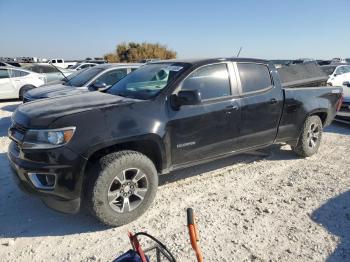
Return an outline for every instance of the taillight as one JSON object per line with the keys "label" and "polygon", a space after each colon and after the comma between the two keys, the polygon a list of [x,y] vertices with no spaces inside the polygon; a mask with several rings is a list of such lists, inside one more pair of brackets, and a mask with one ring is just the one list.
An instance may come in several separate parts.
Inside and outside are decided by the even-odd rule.
{"label": "taillight", "polygon": [[341,108],[343,101],[344,100],[343,93],[342,93],[337,103],[336,108],[336,112],[338,112]]}

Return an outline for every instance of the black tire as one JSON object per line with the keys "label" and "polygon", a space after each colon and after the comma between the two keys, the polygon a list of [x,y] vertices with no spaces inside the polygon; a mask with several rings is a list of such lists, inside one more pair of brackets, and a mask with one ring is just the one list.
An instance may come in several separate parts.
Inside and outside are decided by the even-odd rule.
{"label": "black tire", "polygon": [[320,145],[321,140],[322,136],[322,122],[321,120],[318,116],[314,115],[308,117],[305,122],[300,136],[298,140],[298,144],[293,148],[294,152],[303,157],[307,157],[311,156],[317,152]]}
{"label": "black tire", "polygon": [[[109,154],[99,159],[92,167],[87,175],[86,188],[87,203],[93,215],[99,219],[103,223],[110,226],[120,226],[131,222],[139,217],[149,208],[155,197],[158,185],[158,176],[157,171],[152,161],[144,155],[135,151],[121,151]],[[140,178],[136,183],[136,174],[140,174]],[[111,199],[116,195],[120,195],[112,201]],[[120,182],[122,176],[125,182]],[[124,198],[127,193],[129,195]]]}
{"label": "black tire", "polygon": [[25,93],[26,92],[36,87],[31,85],[26,85],[22,87],[21,87],[19,91],[19,99],[22,100],[23,100],[23,97]]}

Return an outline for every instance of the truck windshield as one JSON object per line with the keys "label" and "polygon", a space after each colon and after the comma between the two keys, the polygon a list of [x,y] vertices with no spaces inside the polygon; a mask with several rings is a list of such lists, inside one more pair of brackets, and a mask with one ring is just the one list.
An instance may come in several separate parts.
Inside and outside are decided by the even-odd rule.
{"label": "truck windshield", "polygon": [[136,70],[132,73],[126,76],[107,90],[107,93],[117,95],[139,99],[146,100],[156,96],[159,92],[165,88],[172,79],[176,78],[180,73],[190,66],[190,64],[180,63],[151,63],[143,66]]}
{"label": "truck windshield", "polygon": [[70,80],[69,78],[69,83],[66,83],[66,85],[70,85],[76,87],[80,87],[84,86],[84,85],[98,74],[104,70],[101,68],[91,68],[79,73],[76,74],[78,75],[74,75]]}

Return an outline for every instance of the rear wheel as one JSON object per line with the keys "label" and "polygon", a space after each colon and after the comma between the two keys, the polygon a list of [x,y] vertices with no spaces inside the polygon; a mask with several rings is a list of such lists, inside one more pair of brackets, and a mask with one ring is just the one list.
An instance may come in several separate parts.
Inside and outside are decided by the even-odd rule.
{"label": "rear wheel", "polygon": [[158,175],[155,167],[152,161],[147,157],[139,152],[131,151],[122,151],[109,154],[101,158],[93,167],[88,175],[87,188],[87,200],[93,214],[103,223],[112,226],[118,226],[126,224],[136,219],[144,213],[152,203],[157,191],[158,181]]}
{"label": "rear wheel", "polygon": [[320,145],[321,140],[322,136],[322,123],[321,119],[317,116],[314,115],[307,118],[304,124],[303,129],[299,138],[298,143],[293,149],[297,154],[304,157],[308,157],[311,156],[317,152]]}

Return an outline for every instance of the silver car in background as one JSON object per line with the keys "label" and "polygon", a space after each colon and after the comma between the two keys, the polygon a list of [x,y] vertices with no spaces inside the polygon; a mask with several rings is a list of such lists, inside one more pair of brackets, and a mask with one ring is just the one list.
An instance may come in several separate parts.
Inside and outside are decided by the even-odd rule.
{"label": "silver car in background", "polygon": [[74,70],[65,69],[61,68],[55,67],[49,64],[29,64],[31,65],[26,65],[22,68],[32,71],[36,73],[42,74],[45,78],[45,83],[49,83],[54,81],[61,80],[66,77],[75,72]]}
{"label": "silver car in background", "polygon": [[71,95],[83,93],[93,91],[102,91],[107,89],[128,74],[140,67],[143,64],[138,64],[101,64],[85,70],[81,73],[82,70],[76,71],[80,73],[75,74],[72,78],[69,77],[63,81],[57,84],[53,85],[46,85],[26,93],[23,99],[24,103],[40,99],[56,97],[57,96]]}

